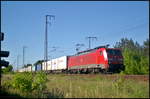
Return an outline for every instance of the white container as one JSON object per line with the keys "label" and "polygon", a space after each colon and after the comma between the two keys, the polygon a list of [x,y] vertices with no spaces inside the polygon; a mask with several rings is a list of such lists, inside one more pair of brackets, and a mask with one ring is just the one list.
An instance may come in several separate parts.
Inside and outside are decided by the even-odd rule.
{"label": "white container", "polygon": [[42,62],[42,70],[45,71],[46,69],[46,62]]}
{"label": "white container", "polygon": [[23,69],[22,68],[17,71],[19,72],[23,72]]}
{"label": "white container", "polygon": [[68,68],[67,67],[67,56],[62,56],[64,57],[55,58],[57,59],[52,59],[52,64],[51,62],[52,66],[51,64],[51,70],[60,70]]}
{"label": "white container", "polygon": [[[58,70],[67,69],[67,56],[65,56],[57,58],[47,61],[47,66],[48,64],[47,70]],[[45,72],[46,68],[46,62],[43,62],[42,65],[42,70],[44,70]]]}
{"label": "white container", "polygon": [[51,69],[53,70],[57,70],[57,59],[52,59]]}
{"label": "white container", "polygon": [[63,69],[67,69],[67,56],[64,56],[57,59],[57,68],[58,70]]}
{"label": "white container", "polygon": [[[46,62],[42,62],[42,70],[45,71],[46,71]],[[47,66],[48,64],[47,70],[51,70],[51,61],[47,61]]]}
{"label": "white container", "polygon": [[26,68],[23,68],[23,72],[25,72]]}
{"label": "white container", "polygon": [[52,70],[51,67],[52,61],[51,60],[47,62],[48,66],[47,70]]}
{"label": "white container", "polygon": [[19,72],[24,72],[24,68],[22,68],[17,71]]}
{"label": "white container", "polygon": [[27,72],[31,72],[32,67],[30,66],[29,66],[25,68]]}

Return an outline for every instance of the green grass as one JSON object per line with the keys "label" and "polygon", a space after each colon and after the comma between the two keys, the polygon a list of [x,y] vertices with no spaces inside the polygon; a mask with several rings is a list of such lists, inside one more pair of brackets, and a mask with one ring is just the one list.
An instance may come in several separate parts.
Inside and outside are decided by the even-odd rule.
{"label": "green grass", "polygon": [[[104,77],[101,75],[97,75],[93,77],[92,77],[89,75],[85,76],[81,75],[75,75],[53,74],[49,74],[51,75],[47,75],[48,81],[46,84],[46,87],[48,91],[47,94],[43,94],[44,95],[39,97],[58,98],[149,98],[149,81],[141,81],[139,80],[137,81],[129,79],[124,79],[119,76],[118,75],[118,79],[114,80],[109,77],[109,78]],[[15,94],[16,92],[19,96],[28,97],[33,97],[37,98],[37,95],[34,93],[23,93],[19,92],[16,90],[9,88],[7,89],[6,87],[7,92]],[[4,75],[2,78],[2,82],[7,79],[8,80],[10,80],[12,75]],[[39,93],[41,94],[43,93]]]}

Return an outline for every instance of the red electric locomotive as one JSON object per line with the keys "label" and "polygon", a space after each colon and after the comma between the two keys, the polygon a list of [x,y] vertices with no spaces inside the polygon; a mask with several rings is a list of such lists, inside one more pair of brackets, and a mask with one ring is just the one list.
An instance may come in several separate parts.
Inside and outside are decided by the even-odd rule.
{"label": "red electric locomotive", "polygon": [[69,56],[68,59],[68,68],[69,72],[74,73],[82,73],[82,72],[84,73],[95,72],[93,73],[105,71],[110,72],[121,72],[119,71],[124,70],[123,59],[123,57],[120,49],[116,48],[108,48],[108,46],[101,46],[97,47],[93,49],[88,50],[80,52],[73,56]]}

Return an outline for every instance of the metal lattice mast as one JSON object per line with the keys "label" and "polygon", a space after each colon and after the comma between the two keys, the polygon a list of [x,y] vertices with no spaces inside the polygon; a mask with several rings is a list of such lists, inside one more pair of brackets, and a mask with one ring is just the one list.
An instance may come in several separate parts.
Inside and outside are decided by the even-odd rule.
{"label": "metal lattice mast", "polygon": [[96,39],[97,41],[97,37],[87,37],[88,40],[89,38],[89,49],[91,49],[91,40],[92,40]]}
{"label": "metal lattice mast", "polygon": [[45,30],[45,40],[44,45],[45,43],[44,50],[44,61],[46,64],[45,63],[46,69],[47,72],[47,68],[48,54],[48,23],[50,23],[51,26],[51,22],[49,22],[48,21],[48,16],[51,21],[51,18],[55,18],[55,16],[53,15],[46,15],[46,19]]}
{"label": "metal lattice mast", "polygon": [[25,64],[25,48],[28,48],[25,46],[23,46],[23,67]]}
{"label": "metal lattice mast", "polygon": [[17,55],[17,71],[18,73],[19,63],[19,56],[21,55]]}

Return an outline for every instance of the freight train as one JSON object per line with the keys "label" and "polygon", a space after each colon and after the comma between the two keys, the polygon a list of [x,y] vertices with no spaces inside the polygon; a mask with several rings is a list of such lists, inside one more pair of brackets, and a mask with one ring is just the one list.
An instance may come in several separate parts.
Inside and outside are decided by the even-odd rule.
{"label": "freight train", "polygon": [[88,50],[80,52],[77,53],[77,54],[69,56],[64,56],[54,59],[47,61],[47,68],[46,66],[46,62],[41,62],[43,63],[33,66],[26,67],[29,69],[24,69],[22,68],[21,72],[26,71],[34,71],[32,72],[41,71],[45,71],[48,73],[97,73],[114,72],[119,72],[125,69],[124,65],[123,64],[123,57],[120,49],[116,48],[109,48],[106,46],[100,46],[93,49]]}

